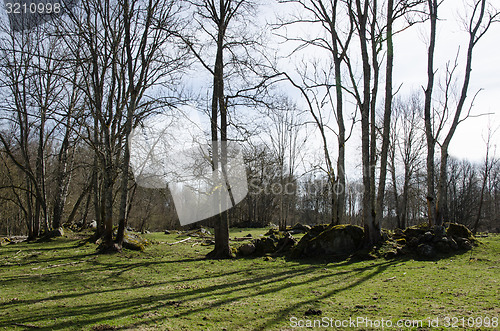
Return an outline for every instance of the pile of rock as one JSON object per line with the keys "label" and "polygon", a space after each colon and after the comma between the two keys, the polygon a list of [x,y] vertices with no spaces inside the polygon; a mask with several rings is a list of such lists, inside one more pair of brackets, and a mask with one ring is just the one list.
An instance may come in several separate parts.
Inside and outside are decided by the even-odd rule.
{"label": "pile of rock", "polygon": [[292,234],[305,233],[309,232],[311,230],[311,226],[302,224],[300,223],[296,223],[294,226],[286,230]]}
{"label": "pile of rock", "polygon": [[270,236],[262,238],[252,240],[252,242],[244,245],[240,246],[238,250],[238,254],[245,256],[262,256],[268,254],[283,254],[289,252],[295,245],[297,241],[290,233],[286,232],[286,233],[276,235],[272,233]]}
{"label": "pile of rock", "polygon": [[4,246],[10,244],[11,242],[9,238],[0,237],[0,246]]}
{"label": "pile of rock", "polygon": [[270,229],[264,238],[255,239],[250,242],[239,247],[238,254],[244,256],[280,255],[288,252],[292,258],[302,258],[312,257],[345,258],[359,252],[369,251],[370,256],[383,256],[387,258],[408,255],[423,258],[432,258],[441,253],[449,253],[467,250],[471,249],[477,242],[470,230],[463,225],[451,223],[446,229],[443,225],[430,227],[426,224],[410,227],[404,230],[384,231],[383,242],[371,251],[363,249],[364,237],[364,231],[362,227],[354,225],[335,225],[322,224],[311,227],[298,225],[294,226],[302,231],[308,230],[298,243],[289,228],[287,232],[280,232],[276,229]]}
{"label": "pile of rock", "polygon": [[443,226],[434,226],[430,227],[426,224],[411,227],[404,230],[396,230],[391,238],[393,239],[386,244],[392,245],[393,250],[388,250],[385,254],[386,257],[392,257],[400,255],[415,254],[423,258],[433,258],[439,253],[450,253],[456,251],[470,250],[475,245],[477,245],[477,241],[471,232],[466,226],[460,224],[450,223],[447,229]]}
{"label": "pile of rock", "polygon": [[3,246],[11,244],[15,244],[28,241],[27,240],[27,236],[12,236],[8,237],[1,237],[0,240],[0,246]]}
{"label": "pile of rock", "polygon": [[[238,253],[243,256],[260,256],[268,254],[279,255],[289,253],[295,258],[308,257],[341,256],[351,254],[360,248],[362,244],[364,232],[361,227],[353,225],[340,225],[334,226],[326,224],[317,225],[312,227],[298,223],[294,227],[289,229],[285,232],[280,232],[275,229],[270,229],[264,238],[255,239],[250,243],[239,246]],[[300,232],[297,233],[306,232],[299,243],[292,235],[294,229]]]}

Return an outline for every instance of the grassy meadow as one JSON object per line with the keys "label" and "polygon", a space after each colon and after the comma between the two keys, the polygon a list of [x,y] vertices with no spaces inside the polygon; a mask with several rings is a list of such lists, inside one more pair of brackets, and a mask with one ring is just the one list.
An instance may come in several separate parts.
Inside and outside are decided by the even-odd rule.
{"label": "grassy meadow", "polygon": [[[294,330],[302,326],[315,326],[319,329],[377,329],[377,324],[347,325],[328,328],[344,321],[366,318],[375,323],[383,319],[392,323],[392,327],[384,329],[422,330],[429,329],[429,318],[439,323],[432,325],[434,330],[448,330],[445,323],[454,323],[457,329],[472,329],[499,330],[499,326],[479,327],[478,322],[500,317],[500,236],[494,235],[480,239],[481,244],[469,252],[432,261],[378,259],[365,261],[288,260],[283,257],[240,258],[231,260],[207,260],[203,257],[214,247],[195,241],[188,241],[172,245],[167,244],[184,239],[176,234],[153,233],[144,235],[154,243],[143,252],[125,250],[121,253],[112,255],[97,255],[95,246],[72,236],[53,239],[49,242],[12,244],[0,247],[0,329],[95,330]],[[231,237],[241,237],[251,232],[255,239],[267,229],[232,229]],[[406,327],[396,327],[397,322],[406,323]],[[319,322],[332,324],[310,324]]]}

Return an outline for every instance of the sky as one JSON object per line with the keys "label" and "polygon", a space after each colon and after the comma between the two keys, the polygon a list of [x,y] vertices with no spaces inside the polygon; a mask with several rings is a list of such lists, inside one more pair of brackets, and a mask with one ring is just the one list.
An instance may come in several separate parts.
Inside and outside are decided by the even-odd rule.
{"label": "sky", "polygon": [[[472,117],[460,124],[452,140],[449,151],[451,156],[460,159],[465,159],[479,163],[483,160],[486,150],[485,140],[489,125],[494,129],[500,127],[500,23],[492,26],[476,46],[474,53],[470,87],[464,112],[467,111],[474,94],[481,89],[475,101],[471,114],[475,116],[483,114],[491,114],[477,117]],[[425,22],[414,26],[395,36],[394,89],[400,88],[398,95],[404,97],[416,91],[423,95],[423,88],[427,83],[427,44],[429,23]],[[443,82],[446,63],[455,60],[459,49],[457,76],[457,91],[460,91],[463,78],[464,58],[468,41],[468,35],[464,30],[460,17],[464,16],[465,8],[460,0],[446,0],[440,7],[435,61],[436,75],[436,92],[440,82]],[[359,178],[361,173],[360,169],[361,159],[360,151],[361,137],[358,123],[355,127],[352,137],[346,144],[346,171],[349,178]],[[324,161],[321,142],[318,134],[312,135],[313,124],[302,134],[308,136],[307,151],[299,151],[304,161],[301,167],[303,171],[308,171],[313,166]],[[262,0],[264,4],[261,8],[256,23],[257,27],[266,23],[276,23],[278,17],[282,17],[288,14],[289,6],[276,4]],[[292,73],[295,69],[296,61],[286,56],[294,46],[280,43],[279,38],[271,39],[269,46],[277,50],[278,54],[286,57],[280,64],[280,69]],[[298,91],[288,86],[284,90],[297,104],[302,109],[306,108],[303,99]],[[292,33],[318,34],[312,26],[288,27]],[[246,111],[236,110],[236,115],[242,124],[253,118]],[[321,58],[319,50],[306,50],[300,56]],[[346,113],[355,113],[355,107],[350,100],[345,102]],[[200,83],[198,71],[193,86],[202,89],[207,88],[206,83]],[[336,154],[335,138],[332,134],[329,140],[333,151],[332,156]],[[500,128],[491,140],[493,144],[500,142]],[[269,144],[269,137],[260,137]],[[496,156],[500,156],[500,147]],[[384,90],[379,90],[381,97]],[[380,97],[379,106],[383,104]],[[360,69],[358,61],[358,73]]]}
{"label": "sky", "polygon": [[[466,158],[479,163],[484,157],[486,148],[484,142],[489,125],[494,129],[500,127],[500,22],[492,27],[478,44],[474,52],[473,67],[469,92],[468,106],[473,96],[479,89],[483,89],[478,95],[472,111],[472,115],[488,114],[492,115],[471,118],[461,124],[455,134],[450,147],[450,155],[459,158]],[[394,86],[401,87],[399,94],[404,96],[416,91],[421,91],[427,80],[426,67],[426,44],[428,23],[424,23],[412,27],[400,34],[395,36],[395,53]],[[454,59],[460,46],[460,57],[465,53],[467,42],[467,36],[459,22],[459,17],[463,16],[464,6],[458,0],[446,0],[440,7],[436,55],[437,83],[442,80],[446,62]],[[356,167],[360,163],[359,148],[359,133],[355,132],[347,147],[352,167]],[[285,12],[282,5],[267,6],[261,8],[259,19],[271,21]],[[459,57],[460,61],[458,70],[459,84],[463,73],[463,58]],[[492,140],[494,144],[500,141],[500,128]],[[296,98],[300,97],[295,91],[289,90],[290,94]],[[0,16],[6,21],[6,16],[3,11]],[[281,45],[271,45],[277,48],[285,47]],[[500,0],[489,0],[496,3]],[[262,3],[269,4],[267,0]]]}
{"label": "sky", "polygon": [[[500,127],[500,23],[493,25],[476,46],[474,50],[471,78],[468,95],[463,114],[468,110],[474,94],[480,90],[471,111],[471,117],[460,124],[452,139],[449,151],[451,156],[460,159],[465,159],[479,163],[483,160],[486,153],[486,145],[485,141],[489,126],[494,130]],[[420,93],[423,100],[423,88],[427,83],[427,46],[429,22],[415,25],[394,37],[395,54],[393,90],[400,88],[397,96],[405,97],[416,91]],[[468,35],[465,30],[461,19],[466,11],[462,1],[452,0],[446,0],[440,6],[435,58],[436,77],[434,98],[438,97],[439,84],[444,82],[447,62],[454,61],[458,54],[458,66],[456,70],[456,76],[457,94],[461,90],[465,65],[464,58],[468,43]],[[346,150],[347,156],[346,165],[348,177],[359,177],[361,158],[360,154],[361,134],[358,124],[352,137],[346,144]],[[289,27],[289,31],[312,35],[316,33],[312,26],[297,28]],[[356,111],[352,102],[347,101],[344,105],[347,113]],[[284,15],[285,10],[279,5],[273,7],[275,15]],[[493,145],[500,143],[500,128],[491,140]],[[317,56],[321,52],[317,50],[304,51],[305,56]],[[292,47],[280,45],[284,52],[289,51]],[[316,141],[319,153],[321,153],[321,142]],[[289,70],[293,70],[291,63],[283,66]],[[298,92],[290,91],[292,96],[299,98]],[[378,93],[383,94],[383,86],[381,86]],[[356,68],[360,71],[360,60]],[[500,145],[499,150],[495,155],[500,156]],[[359,42],[355,39],[356,47]],[[499,0],[492,0],[496,4]],[[378,104],[383,105],[382,100]],[[380,70],[385,71],[384,67]]]}
{"label": "sky", "polygon": [[[477,45],[474,51],[468,102],[469,106],[473,96],[478,90],[482,89],[475,101],[471,114],[475,115],[486,114],[492,114],[468,119],[460,125],[455,134],[450,147],[450,155],[479,162],[484,158],[486,151],[485,139],[490,125],[493,130],[500,127],[500,23],[494,24]],[[414,27],[395,38],[395,86],[403,84],[401,92],[407,92],[425,86],[427,81],[426,52],[426,24]],[[445,1],[440,9],[442,19],[439,23],[437,40],[436,59],[437,76],[442,82],[446,62],[454,59],[460,45],[460,61],[458,71],[460,79],[458,87],[462,85],[464,64],[463,57],[467,46],[468,36],[456,19],[462,17],[463,7],[456,4],[460,1]],[[493,136],[492,143],[500,143],[500,130]]]}

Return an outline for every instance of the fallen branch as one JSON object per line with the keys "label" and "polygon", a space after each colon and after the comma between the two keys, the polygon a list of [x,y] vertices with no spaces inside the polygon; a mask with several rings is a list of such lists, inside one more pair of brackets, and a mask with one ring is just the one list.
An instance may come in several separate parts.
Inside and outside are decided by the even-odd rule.
{"label": "fallen branch", "polygon": [[172,245],[173,245],[184,242],[188,241],[192,238],[190,237],[187,238],[176,242],[170,243],[167,244]]}

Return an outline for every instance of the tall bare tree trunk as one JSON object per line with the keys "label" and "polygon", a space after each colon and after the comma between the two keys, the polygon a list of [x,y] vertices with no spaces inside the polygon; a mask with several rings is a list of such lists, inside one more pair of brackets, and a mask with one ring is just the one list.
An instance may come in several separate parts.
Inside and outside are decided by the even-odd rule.
{"label": "tall bare tree trunk", "polygon": [[[368,21],[368,13],[371,12],[371,21],[369,25],[370,30],[372,71],[373,71],[373,85],[370,97],[370,136],[369,140],[370,148],[370,164],[369,168],[370,176],[370,185],[371,213],[377,223],[380,217],[377,215],[376,194],[376,178],[377,158],[378,154],[377,149],[377,134],[376,113],[378,90],[380,71],[380,66],[378,62],[378,52],[379,48],[376,29],[377,25],[377,10],[378,12],[377,0],[371,0],[370,10],[365,12]],[[365,36],[365,43],[369,42]]]}
{"label": "tall bare tree trunk", "polygon": [[[227,113],[226,104],[224,98],[224,67],[223,58],[224,40],[226,28],[226,8],[224,0],[219,0],[219,13],[217,43],[217,50],[214,69],[214,86],[212,100],[212,113],[211,120],[212,140],[213,170],[217,177],[215,183],[219,183],[223,179],[219,178],[218,171],[220,165],[224,177],[227,163]],[[214,231],[215,233],[215,247],[213,252],[209,253],[209,257],[218,258],[226,258],[233,257],[229,243],[229,226],[228,215],[226,206],[221,206],[221,213],[215,217]],[[218,136],[218,132],[217,120],[220,112],[221,122],[221,147],[219,156]],[[218,199],[222,204],[222,199]]]}
{"label": "tall bare tree trunk", "polygon": [[367,22],[369,10],[369,1],[365,1],[362,6],[361,0],[356,0],[356,4],[358,23],[358,28],[363,68],[363,99],[360,105],[362,134],[362,156],[363,178],[363,199],[362,210],[365,234],[365,245],[370,246],[381,240],[380,227],[377,223],[374,206],[374,188],[372,184],[372,171],[371,167],[372,163],[370,141],[370,120],[371,98],[370,92],[371,80],[371,72],[369,55],[368,50],[368,42],[366,34],[367,30]]}
{"label": "tall bare tree trunk", "polygon": [[[484,0],[476,0],[473,9],[467,30],[469,37],[464,75],[461,92],[449,130],[444,140],[441,145],[441,158],[440,173],[438,191],[438,197],[436,203],[436,225],[442,225],[443,221],[446,216],[447,202],[447,164],[449,155],[448,152],[449,146],[456,130],[461,120],[461,115],[466,101],[469,88],[472,66],[473,51],[478,42],[487,31],[492,24],[498,20],[499,12],[491,13],[486,14],[486,6],[489,4]],[[450,74],[452,76],[453,70]]]}
{"label": "tall bare tree trunk", "polygon": [[434,58],[436,38],[436,33],[438,2],[437,0],[427,0],[430,19],[430,37],[428,49],[427,68],[427,86],[425,91],[424,117],[426,138],[427,144],[427,176],[426,180],[427,186],[427,201],[428,219],[429,225],[434,225],[436,218],[436,210],[435,187],[434,179],[435,177],[435,167],[434,163],[436,142],[434,136],[432,124],[432,95],[433,91],[435,74],[434,69]]}
{"label": "tall bare tree trunk", "polygon": [[68,170],[69,162],[69,143],[70,133],[72,129],[71,118],[72,114],[66,114],[68,116],[65,127],[65,134],[58,154],[56,170],[56,190],[54,194],[52,226],[54,228],[59,228],[62,223],[62,217],[65,205],[71,177],[71,175]]}
{"label": "tall bare tree trunk", "polygon": [[387,49],[386,76],[384,116],[383,121],[382,146],[380,161],[380,168],[379,185],[377,195],[377,205],[376,216],[379,224],[383,216],[383,211],[385,191],[387,172],[387,164],[390,139],[393,92],[393,66],[394,58],[393,35],[392,37],[393,30],[394,0],[388,0],[387,5],[387,22],[386,26],[387,32],[387,39],[386,37]]}
{"label": "tall bare tree trunk", "polygon": [[[127,219],[127,208],[129,188],[129,177],[130,155],[129,136],[132,131],[132,123],[136,105],[137,96],[137,92],[134,80],[133,59],[132,55],[131,34],[131,16],[128,0],[124,0],[123,3],[124,28],[125,32],[125,39],[124,44],[126,52],[126,60],[128,76],[128,84],[126,96],[130,97],[127,103],[126,110],[126,118],[124,130],[123,145],[123,159],[121,165],[121,173],[120,200],[119,209],[118,226],[116,238],[117,249],[121,249],[123,243],[124,235]],[[145,26],[146,34],[149,26]]]}
{"label": "tall bare tree trunk", "polygon": [[112,154],[111,140],[108,128],[104,133],[104,155],[103,159],[104,163],[103,174],[103,186],[102,191],[104,203],[103,209],[104,211],[104,237],[103,235],[104,250],[110,249],[114,246],[113,241],[113,198],[114,168]]}
{"label": "tall bare tree trunk", "polygon": [[337,41],[333,40],[334,50],[334,64],[335,80],[336,84],[335,88],[336,92],[336,100],[337,122],[339,131],[337,140],[338,144],[337,173],[337,184],[332,194],[337,196],[336,197],[335,201],[337,204],[336,210],[338,214],[334,215],[334,224],[343,224],[345,217],[346,186],[345,167],[345,154],[346,130],[344,121],[343,106],[342,75],[341,72],[342,57],[339,53]]}
{"label": "tall bare tree trunk", "polygon": [[41,226],[43,226],[46,233],[48,231],[48,227],[46,215],[45,192],[45,171],[44,148],[45,126],[45,111],[42,109],[41,118],[39,132],[37,152],[36,162],[35,169],[35,179],[36,177],[35,188],[36,197],[35,204],[35,219],[34,232],[39,233],[41,229]]}

